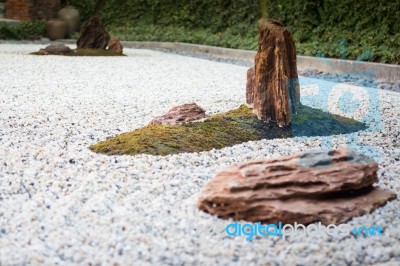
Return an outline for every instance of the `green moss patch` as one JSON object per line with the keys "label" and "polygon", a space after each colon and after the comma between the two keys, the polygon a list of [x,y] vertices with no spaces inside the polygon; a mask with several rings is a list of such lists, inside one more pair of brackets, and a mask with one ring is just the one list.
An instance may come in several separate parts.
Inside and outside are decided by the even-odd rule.
{"label": "green moss patch", "polygon": [[[100,49],[76,48],[78,49],[71,50],[75,53],[65,56],[125,56],[124,54],[120,54],[112,51],[110,50]],[[38,52],[34,52],[30,54],[37,55],[43,55]]]}
{"label": "green moss patch", "polygon": [[140,154],[163,155],[174,154],[186,152],[199,152],[231,146],[245,142],[265,139],[284,138],[288,138],[296,136],[324,136],[338,134],[344,134],[366,129],[366,125],[355,120],[327,113],[304,105],[298,108],[299,112],[292,117],[292,126],[280,127],[275,124],[267,124],[262,122],[251,112],[253,110],[243,105],[237,109],[229,111],[225,113],[213,115],[212,117],[202,122],[197,122],[187,123],[180,125],[150,125],[107,139],[89,147],[94,152],[110,155],[135,155]]}
{"label": "green moss patch", "polygon": [[111,50],[99,49],[86,49],[78,48],[74,50],[77,56],[125,56],[124,54],[120,54],[112,51]]}

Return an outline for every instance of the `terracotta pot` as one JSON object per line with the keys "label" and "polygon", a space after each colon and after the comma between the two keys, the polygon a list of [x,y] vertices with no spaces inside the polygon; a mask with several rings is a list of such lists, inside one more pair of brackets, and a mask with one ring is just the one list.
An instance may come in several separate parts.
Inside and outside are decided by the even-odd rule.
{"label": "terracotta pot", "polygon": [[78,10],[71,6],[67,6],[63,8],[58,12],[58,17],[63,20],[67,22],[68,26],[68,31],[67,35],[69,36],[71,35],[79,29],[80,17]]}
{"label": "terracotta pot", "polygon": [[66,21],[58,19],[55,19],[47,21],[46,26],[47,34],[50,40],[63,39],[66,37],[68,29],[68,25]]}

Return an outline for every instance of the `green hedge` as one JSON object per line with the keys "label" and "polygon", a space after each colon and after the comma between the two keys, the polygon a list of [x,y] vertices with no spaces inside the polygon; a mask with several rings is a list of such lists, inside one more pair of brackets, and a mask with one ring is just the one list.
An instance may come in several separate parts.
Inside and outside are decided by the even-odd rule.
{"label": "green hedge", "polygon": [[[137,40],[182,41],[193,42],[237,48],[255,49],[257,40],[257,22],[260,17],[259,0],[106,0],[67,0],[66,2],[77,7],[81,12],[83,19],[87,19],[91,15],[96,14],[101,17],[112,33],[117,34],[126,39]],[[390,1],[382,0],[371,1],[367,0],[289,0],[285,1],[272,0],[268,2],[268,16],[281,21],[293,32],[296,42],[298,53],[308,55],[323,55],[329,57],[337,57],[394,63],[399,64],[400,60],[400,0],[394,0]]]}
{"label": "green hedge", "polygon": [[38,20],[36,21],[25,21],[14,25],[6,22],[0,22],[0,39],[14,39],[19,40],[26,39],[33,40],[38,39],[43,36],[44,36],[45,32],[45,22]]}

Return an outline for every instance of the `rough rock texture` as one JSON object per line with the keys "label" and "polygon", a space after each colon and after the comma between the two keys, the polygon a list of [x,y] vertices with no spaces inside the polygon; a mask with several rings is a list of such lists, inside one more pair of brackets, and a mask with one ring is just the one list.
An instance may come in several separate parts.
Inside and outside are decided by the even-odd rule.
{"label": "rough rock texture", "polygon": [[253,68],[249,68],[247,71],[247,75],[246,90],[246,103],[249,105],[253,105],[253,100],[254,102],[253,96],[254,98],[254,87],[255,73],[254,66]]}
{"label": "rough rock texture", "polygon": [[263,19],[260,21],[258,45],[258,50],[255,58],[254,101],[254,113],[262,120],[268,122],[271,120],[277,122],[279,126],[289,125],[291,121],[291,113],[295,112],[296,105],[300,104],[300,94],[296,61],[296,51],[294,42],[291,34],[280,22],[270,19]]}
{"label": "rough rock texture", "polygon": [[154,118],[149,124],[160,124],[171,125],[180,124],[184,123],[203,119],[209,117],[205,114],[205,110],[199,106],[195,103],[191,103],[189,104],[185,104],[176,106],[171,109],[165,114],[161,116]]}
{"label": "rough rock texture", "polygon": [[206,185],[198,201],[199,209],[224,218],[231,218],[256,222],[260,221],[269,223],[274,222],[309,224],[316,221],[320,221],[325,224],[345,222],[353,217],[367,213],[382,205],[388,200],[396,198],[396,194],[373,188],[372,184],[377,180],[378,165],[368,157],[350,150],[340,149],[340,150],[300,153],[270,160],[259,160],[240,164],[230,167],[219,173],[210,181]]}
{"label": "rough rock texture", "polygon": [[74,55],[74,51],[69,47],[63,44],[55,44],[47,46],[43,49],[40,49],[38,53],[38,54],[43,55]]}
{"label": "rough rock texture", "polygon": [[295,222],[307,225],[308,224],[319,221],[324,225],[333,224],[340,224],[345,222],[354,217],[369,213],[375,209],[383,205],[388,201],[396,198],[397,194],[380,189],[370,188],[364,189],[359,193],[355,193],[352,195],[346,195],[316,198],[296,198],[285,200],[274,200],[254,201],[250,203],[245,203],[246,208],[243,206],[235,206],[234,212],[227,213],[221,217],[230,218],[237,220],[245,220],[253,222],[274,223],[282,222],[284,224],[293,224]]}
{"label": "rough rock texture", "polygon": [[95,16],[93,16],[82,25],[80,33],[80,36],[77,41],[77,48],[97,48],[106,49],[107,46],[110,40],[110,36],[103,26],[102,26],[101,22],[99,18]]}
{"label": "rough rock texture", "polygon": [[112,37],[110,41],[109,42],[108,46],[108,50],[110,50],[116,53],[121,54],[123,53],[123,47],[121,43],[117,37]]}

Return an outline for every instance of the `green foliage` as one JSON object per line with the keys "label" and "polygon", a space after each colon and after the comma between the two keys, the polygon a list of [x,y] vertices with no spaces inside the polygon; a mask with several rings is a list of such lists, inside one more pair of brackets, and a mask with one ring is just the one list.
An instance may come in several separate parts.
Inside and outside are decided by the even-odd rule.
{"label": "green foliage", "polygon": [[33,40],[41,38],[45,33],[45,22],[40,20],[34,21],[24,21],[19,23],[15,25],[8,23],[4,22],[0,22],[0,39],[14,39],[21,40],[26,39]]}
{"label": "green foliage", "polygon": [[[253,49],[257,46],[257,22],[262,14],[268,13],[270,17],[281,21],[291,30],[294,35],[299,54],[340,58],[344,58],[342,40],[348,40],[346,48],[346,58],[400,64],[400,19],[400,1],[368,0],[353,1],[321,0],[289,0],[285,1],[271,0],[166,0],[109,0],[105,1],[87,0],[67,0],[67,3],[75,6],[80,10],[83,20],[95,13],[101,17],[105,25],[115,34],[126,40],[180,41],[236,48]],[[267,12],[262,6],[266,1],[268,6]]]}
{"label": "green foliage", "polygon": [[[282,21],[291,31],[295,39],[298,53],[303,55],[332,57],[400,64],[400,1],[370,0],[353,1],[347,0],[289,0],[285,1],[269,0],[117,0],[65,0],[67,4],[72,5],[79,9],[83,21],[95,14],[100,16],[103,22],[110,31],[124,40],[150,41],[175,41],[195,43],[245,49],[255,49],[257,45],[257,23],[262,14],[268,14],[272,18]],[[17,39],[37,38],[38,33],[44,33],[44,22],[42,26],[35,29],[29,29],[15,30],[0,23],[0,39],[11,38]],[[265,10],[263,3],[267,3],[267,10]],[[345,46],[343,40],[347,40]]]}
{"label": "green foliage", "polygon": [[112,36],[117,36],[122,40],[158,41],[181,42],[203,44],[225,47],[231,48],[254,49],[257,47],[257,33],[255,29],[249,32],[244,31],[239,33],[240,26],[246,27],[246,25],[239,25],[235,28],[227,28],[226,30],[218,32],[214,32],[209,29],[189,28],[182,26],[169,25],[165,26],[141,23],[131,27],[129,24],[121,26],[110,27],[109,31]]}
{"label": "green foliage", "polygon": [[337,134],[344,134],[366,129],[365,125],[352,119],[330,114],[323,111],[305,106],[299,106],[298,113],[292,116],[292,126],[284,127],[280,127],[273,123],[266,124],[260,120],[251,112],[253,110],[243,105],[237,109],[226,112],[227,113],[217,114],[202,122],[185,123],[181,125],[149,125],[130,132],[106,139],[106,140],[90,146],[92,151],[109,155],[135,155],[140,154],[165,155],[186,152],[198,152],[211,150],[212,148],[219,149],[249,141],[264,139],[285,138],[296,136],[321,136]]}
{"label": "green foliage", "polygon": [[71,0],[67,0],[65,1],[67,5],[71,5],[78,9],[80,13],[81,19],[83,21],[87,20],[90,16],[95,15],[97,12],[96,7],[96,3],[100,1],[92,0],[75,0],[69,1]]}

